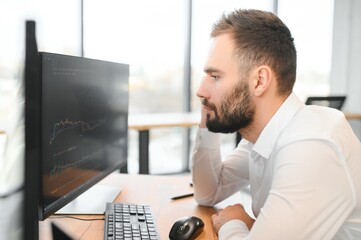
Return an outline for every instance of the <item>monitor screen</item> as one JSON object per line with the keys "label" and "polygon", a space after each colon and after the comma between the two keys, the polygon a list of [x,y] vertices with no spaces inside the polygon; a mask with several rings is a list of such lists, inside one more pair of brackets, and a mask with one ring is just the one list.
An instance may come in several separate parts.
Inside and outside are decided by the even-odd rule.
{"label": "monitor screen", "polygon": [[39,83],[40,100],[39,105],[40,113],[39,120],[41,125],[39,134],[40,140],[40,160],[39,219],[43,220],[61,208],[115,170],[125,166],[127,161],[128,103],[128,90],[129,66],[125,64],[64,55],[41,52],[39,54],[41,67]]}

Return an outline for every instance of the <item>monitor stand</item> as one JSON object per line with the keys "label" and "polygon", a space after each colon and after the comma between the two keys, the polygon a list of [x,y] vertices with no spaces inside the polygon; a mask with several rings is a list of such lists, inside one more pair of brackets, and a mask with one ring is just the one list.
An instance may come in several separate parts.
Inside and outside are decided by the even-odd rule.
{"label": "monitor stand", "polygon": [[104,214],[107,201],[108,202],[113,202],[118,195],[121,191],[121,188],[112,186],[99,185],[95,185],[89,189],[55,213],[56,214],[69,214],[73,215],[82,214]]}

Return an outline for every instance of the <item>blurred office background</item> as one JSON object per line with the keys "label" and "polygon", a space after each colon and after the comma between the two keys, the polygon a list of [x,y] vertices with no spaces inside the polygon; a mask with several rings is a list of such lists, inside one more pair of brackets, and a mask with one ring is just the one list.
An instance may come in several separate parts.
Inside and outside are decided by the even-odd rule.
{"label": "blurred office background", "polygon": [[[18,141],[11,140],[21,133],[21,115],[23,104],[21,83],[23,71],[25,31],[25,19],[34,19],[37,24],[37,38],[39,51],[44,51],[93,58],[130,64],[130,99],[129,114],[199,111],[201,105],[195,94],[203,74],[203,64],[207,53],[210,28],[223,12],[239,8],[255,8],[274,12],[288,25],[293,35],[298,53],[298,70],[295,91],[304,101],[308,96],[347,95],[344,111],[361,113],[361,77],[360,66],[361,40],[360,17],[361,2],[357,0],[256,0],[112,0],[52,0],[5,0],[0,2],[0,119],[1,145],[0,154],[3,154],[5,144],[13,141],[13,149],[21,149],[21,136]],[[187,136],[182,128],[152,129],[150,139],[150,173],[155,174],[178,173],[187,170],[187,162],[183,157],[191,152],[184,153],[184,145],[187,141],[192,149],[196,128],[194,127]],[[138,173],[138,132],[129,130],[129,173]],[[224,135],[223,140],[223,155],[229,153],[235,145],[235,135]],[[361,134],[360,122],[354,121],[352,125],[357,134]],[[4,160],[3,156],[0,160],[0,169]]]}

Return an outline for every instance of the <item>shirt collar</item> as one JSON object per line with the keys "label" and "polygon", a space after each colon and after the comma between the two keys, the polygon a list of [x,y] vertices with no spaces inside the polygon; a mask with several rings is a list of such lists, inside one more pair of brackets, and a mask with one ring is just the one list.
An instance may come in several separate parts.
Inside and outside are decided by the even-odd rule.
{"label": "shirt collar", "polygon": [[268,123],[263,130],[260,135],[253,147],[253,151],[254,151],[263,157],[267,159],[269,158],[272,151],[274,145],[277,139],[283,130],[286,126],[291,120],[295,114],[304,104],[294,93],[291,93],[275,114]]}

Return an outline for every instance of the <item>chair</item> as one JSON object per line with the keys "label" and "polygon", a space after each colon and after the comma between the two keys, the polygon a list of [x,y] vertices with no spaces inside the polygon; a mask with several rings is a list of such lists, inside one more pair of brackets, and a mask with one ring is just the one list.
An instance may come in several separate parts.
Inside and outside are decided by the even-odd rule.
{"label": "chair", "polygon": [[322,96],[324,97],[318,96],[311,96],[313,97],[308,97],[305,104],[308,105],[317,105],[329,107],[339,109],[337,110],[341,110],[343,106],[346,99],[346,96]]}

